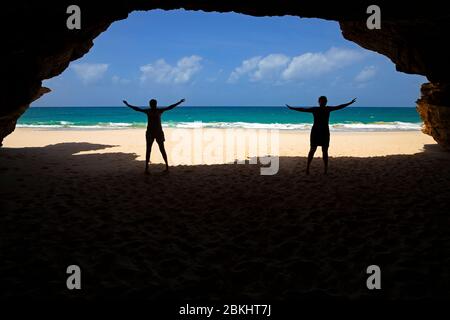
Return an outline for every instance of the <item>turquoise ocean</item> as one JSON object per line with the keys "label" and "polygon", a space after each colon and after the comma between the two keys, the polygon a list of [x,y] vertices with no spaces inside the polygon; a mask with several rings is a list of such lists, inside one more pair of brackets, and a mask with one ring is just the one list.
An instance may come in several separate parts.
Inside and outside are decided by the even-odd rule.
{"label": "turquoise ocean", "polygon": [[[184,128],[258,128],[292,130],[310,130],[312,123],[312,114],[296,112],[283,107],[205,107],[181,106],[163,114],[163,127]],[[138,128],[146,126],[146,118],[145,114],[134,111],[126,107],[30,107],[18,121],[17,127],[97,129],[105,128],[109,129]],[[415,108],[405,107],[349,107],[330,114],[330,130],[335,131],[409,131],[420,130],[422,122]]]}

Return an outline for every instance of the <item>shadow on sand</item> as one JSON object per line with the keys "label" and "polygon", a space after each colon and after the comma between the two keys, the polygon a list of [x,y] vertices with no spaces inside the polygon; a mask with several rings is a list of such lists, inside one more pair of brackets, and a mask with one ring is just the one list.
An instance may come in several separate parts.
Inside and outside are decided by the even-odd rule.
{"label": "shadow on sand", "polygon": [[[304,175],[305,157],[281,157],[279,174],[272,176],[259,176],[260,165],[204,165],[172,167],[169,175],[159,174],[164,165],[152,166],[153,175],[143,175],[143,164],[135,154],[115,153],[76,154],[83,151],[99,151],[113,146],[82,143],[64,143],[40,148],[0,149],[0,188],[1,200],[0,229],[0,269],[1,297],[68,298],[72,297],[91,298],[275,298],[279,299],[338,298],[381,298],[392,299],[449,298],[450,278],[450,187],[449,155],[429,146],[420,154],[361,158],[344,157],[330,158],[330,174],[323,177],[320,159],[314,159],[310,177]],[[66,267],[72,264],[80,265],[83,276],[83,290],[76,292],[66,290]],[[366,289],[366,267],[373,264],[381,266],[383,291],[373,292]]]}

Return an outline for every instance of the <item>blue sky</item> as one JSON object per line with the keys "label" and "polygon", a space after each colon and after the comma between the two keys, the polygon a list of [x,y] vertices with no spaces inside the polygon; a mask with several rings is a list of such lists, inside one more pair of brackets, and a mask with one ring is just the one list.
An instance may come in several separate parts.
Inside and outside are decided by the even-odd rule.
{"label": "blue sky", "polygon": [[315,104],[318,96],[327,95],[331,104],[338,104],[357,97],[359,106],[415,106],[415,101],[418,97],[420,84],[426,82],[425,77],[397,72],[393,63],[386,57],[366,50],[344,39],[336,22],[313,19],[301,19],[297,17],[254,17],[231,13],[225,14],[197,12],[180,10],[172,11],[155,10],[147,12],[134,12],[125,20],[116,22],[95,40],[92,50],[79,60],[75,61],[59,76],[43,82],[54,91],[34,102],[33,106],[119,106],[124,98],[134,105],[147,105],[149,98],[156,98],[162,106],[186,97],[186,105],[199,106],[274,106],[288,104],[309,106]]}

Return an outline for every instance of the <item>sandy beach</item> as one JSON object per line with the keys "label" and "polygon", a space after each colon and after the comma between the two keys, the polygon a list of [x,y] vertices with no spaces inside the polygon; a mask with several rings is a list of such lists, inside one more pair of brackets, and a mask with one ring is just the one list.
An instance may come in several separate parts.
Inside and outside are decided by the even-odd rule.
{"label": "sandy beach", "polygon": [[[226,130],[222,129],[165,129],[166,143],[170,165],[189,164],[222,164],[236,159],[243,160],[251,156],[249,146],[255,143],[252,139],[263,140],[264,133],[270,135],[270,130],[243,129]],[[68,142],[82,142],[107,145],[99,150],[91,150],[81,151],[77,154],[102,153],[128,153],[136,155],[136,160],[141,161],[145,160],[145,129],[82,130],[72,129],[48,129],[18,128],[14,133],[5,139],[4,148],[41,147]],[[431,137],[418,131],[397,131],[393,132],[332,132],[329,152],[330,156],[343,157],[363,157],[401,155],[410,155],[423,152],[424,145],[433,145],[437,143]],[[306,156],[309,150],[309,131],[279,130],[277,150],[272,154],[284,157]],[[216,156],[215,152],[208,152],[209,149],[217,149],[218,147],[224,149],[226,154],[226,149],[234,151],[235,157],[228,159]],[[156,143],[154,143],[151,160],[154,163],[164,163]],[[246,146],[243,153],[237,153],[236,141],[244,141]],[[256,152],[256,156],[263,156],[270,153],[270,141],[263,144],[268,147],[269,151]],[[233,138],[235,143],[227,143],[227,135]],[[321,152],[319,147],[316,157],[321,157]],[[184,152],[180,152],[180,147],[184,148]],[[199,153],[203,157],[198,157]]]}
{"label": "sandy beach", "polygon": [[[194,129],[165,129],[171,172],[165,175],[157,146],[153,145],[151,175],[143,175],[145,150],[144,129],[106,130],[52,130],[19,128],[6,138],[0,152],[0,184],[1,204],[0,225],[1,297],[80,298],[205,298],[212,299],[243,298],[260,299],[349,298],[421,299],[450,297],[450,188],[450,154],[442,151],[432,138],[417,131],[399,132],[333,132],[331,136],[329,175],[323,175],[319,149],[308,177],[304,173],[309,143],[309,132],[281,131],[275,134],[249,130],[225,134],[223,129],[203,130],[199,141]],[[234,161],[264,155],[279,156],[279,167],[275,175],[260,175],[261,164],[235,164]],[[65,288],[67,265],[78,264],[83,272],[83,290],[74,294]],[[375,292],[366,289],[366,267],[374,264],[382,269],[383,290]],[[241,153],[236,147],[242,140],[252,142],[255,136],[259,147],[255,152],[247,148]]]}

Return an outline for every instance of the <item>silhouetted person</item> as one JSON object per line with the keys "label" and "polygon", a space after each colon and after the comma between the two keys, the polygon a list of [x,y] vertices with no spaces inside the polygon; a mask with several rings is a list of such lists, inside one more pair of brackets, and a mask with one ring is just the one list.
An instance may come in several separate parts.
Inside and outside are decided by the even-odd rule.
{"label": "silhouetted person", "polygon": [[148,119],[147,129],[146,134],[146,160],[145,173],[148,173],[148,167],[150,159],[151,147],[155,139],[158,144],[159,148],[166,165],[165,173],[169,171],[167,156],[164,145],[165,138],[161,123],[161,116],[163,112],[170,110],[174,108],[185,101],[185,99],[182,99],[178,102],[167,107],[163,108],[157,108],[157,100],[153,99],[149,100],[150,109],[143,109],[130,105],[127,101],[123,100],[124,104],[129,107],[136,111],[142,112],[146,114]]}
{"label": "silhouetted person", "polygon": [[324,164],[324,173],[327,174],[328,166],[328,150],[330,137],[329,126],[329,118],[330,112],[342,109],[352,104],[356,101],[356,98],[348,103],[336,106],[332,106],[326,107],[327,99],[324,95],[318,98],[319,107],[311,107],[307,108],[286,106],[291,109],[296,111],[313,113],[314,121],[312,128],[310,138],[310,150],[308,155],[308,159],[306,173],[309,174],[309,168],[315,152],[318,146],[322,147],[323,158]]}

